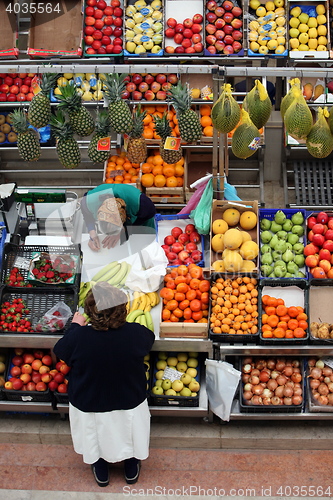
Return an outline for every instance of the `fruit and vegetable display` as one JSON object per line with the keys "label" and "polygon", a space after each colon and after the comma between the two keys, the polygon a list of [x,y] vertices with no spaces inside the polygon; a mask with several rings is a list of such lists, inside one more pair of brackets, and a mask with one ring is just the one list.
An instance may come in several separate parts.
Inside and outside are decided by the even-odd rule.
{"label": "fruit and vegetable display", "polygon": [[303,381],[303,366],[302,361],[296,358],[271,357],[267,358],[251,357],[242,358],[241,364],[242,380],[241,394],[243,405],[260,405],[272,407],[273,406],[297,406],[301,412],[304,396]]}
{"label": "fruit and vegetable display", "polygon": [[256,239],[257,215],[253,210],[245,210],[241,212],[236,208],[227,208],[220,212],[217,209],[214,218],[212,225],[212,233],[211,246],[212,252],[211,257],[213,269],[218,272],[247,273],[256,271],[257,265],[257,258],[259,251],[259,247],[254,238]]}
{"label": "fruit and vegetable display", "polygon": [[84,41],[85,47],[84,56],[90,56],[116,55],[123,53],[123,9],[119,0],[86,0],[84,12]]}
{"label": "fruit and vegetable display", "polygon": [[79,259],[78,256],[68,254],[56,255],[51,255],[45,252],[35,252],[32,256],[32,258],[28,276],[28,280],[35,284],[37,282],[50,285],[55,284],[73,284],[78,270],[78,263]]}
{"label": "fruit and vegetable display", "polygon": [[322,211],[317,213],[313,213],[307,220],[307,236],[308,244],[304,247],[305,263],[309,267],[309,272],[313,278],[325,279],[326,278],[333,279],[333,213]]}
{"label": "fruit and vegetable display", "polygon": [[194,223],[190,223],[185,226],[184,230],[177,226],[173,227],[168,235],[164,239],[164,244],[161,245],[168,259],[168,263],[173,266],[185,264],[186,265],[193,263],[199,263],[202,259],[202,253],[198,248],[201,238],[196,229]]}
{"label": "fruit and vegetable display", "polygon": [[257,279],[246,276],[242,277],[238,276],[230,278],[224,278],[220,277],[213,280],[210,289],[211,303],[210,326],[210,330],[212,334],[244,335],[255,335],[258,331],[258,298]]}
{"label": "fruit and vegetable display", "polygon": [[305,225],[304,212],[293,210],[267,210],[263,209],[260,213],[260,272],[261,276],[271,278],[279,278],[286,277],[290,278],[297,277],[304,278],[306,275],[304,251],[305,245]]}
{"label": "fruit and vegetable display", "polygon": [[289,37],[290,55],[293,57],[297,57],[297,52],[306,51],[304,52],[318,51],[322,52],[328,50],[328,28],[327,9],[325,4],[317,3],[302,5],[294,4],[290,3],[289,20]]}
{"label": "fruit and vegetable display", "polygon": [[133,73],[135,74],[128,75],[125,80],[127,83],[125,89],[122,94],[122,99],[145,100],[149,101],[154,100],[159,100],[166,101],[168,94],[168,92],[172,85],[177,84],[179,78],[177,74],[162,74],[164,73],[152,74],[150,73],[146,74]]}
{"label": "fruit and vegetable display", "polygon": [[41,349],[36,349],[32,350],[20,348],[16,348],[10,362],[10,367],[7,379],[4,385],[4,390],[25,391],[30,391],[44,392],[48,390],[53,391],[57,391],[63,393],[67,393],[67,386],[68,380],[64,377],[70,372],[70,367],[63,361],[58,361],[52,369],[53,362],[49,350]]}
{"label": "fruit and vegetable display", "polygon": [[311,396],[312,403],[316,405],[333,406],[333,371],[331,367],[326,364],[323,359],[314,358],[310,358],[307,360],[308,368],[308,372],[307,376],[308,380],[308,384]]}
{"label": "fruit and vegetable display", "polygon": [[154,367],[152,393],[155,396],[168,396],[197,397],[200,389],[200,383],[198,379],[199,361],[197,352],[184,352],[176,353],[158,352]]}
{"label": "fruit and vegetable display", "polygon": [[208,323],[209,293],[210,285],[210,281],[204,277],[203,269],[195,264],[189,264],[189,266],[183,265],[170,269],[164,277],[164,286],[160,291],[160,295],[163,300],[162,317],[162,322]]}
{"label": "fruit and vegetable display", "polygon": [[106,78],[105,74],[101,73],[97,75],[94,73],[65,73],[58,77],[56,84],[51,93],[51,100],[56,102],[58,97],[61,93],[61,87],[66,86],[69,82],[71,85],[75,85],[77,92],[82,96],[82,100],[86,102],[93,101],[99,101],[103,99],[103,92],[102,94],[103,83]]}
{"label": "fruit and vegetable display", "polygon": [[21,102],[30,101],[33,99],[34,93],[33,92],[32,81],[35,75],[34,73],[0,73],[0,102]]}
{"label": "fruit and vegetable display", "polygon": [[249,55],[266,55],[277,56],[286,55],[286,50],[287,44],[286,40],[287,30],[287,20],[284,0],[279,0],[269,1],[264,3],[259,0],[250,0],[249,5],[249,19],[248,25],[249,31],[248,35],[249,49]]}
{"label": "fruit and vegetable display", "polygon": [[190,54],[195,54],[202,53],[204,49],[203,38],[203,16],[201,13],[197,13],[189,17],[181,19],[179,16],[176,20],[174,17],[167,18],[165,30],[164,34],[165,38],[165,54],[179,54],[183,53]]}
{"label": "fruit and vegetable display", "polygon": [[139,56],[141,54],[146,54],[163,55],[162,45],[163,41],[163,6],[161,0],[134,0],[128,2],[125,11],[125,55]]}
{"label": "fruit and vegetable display", "polygon": [[206,46],[205,44],[206,51],[210,54],[218,54],[229,55],[239,53],[243,48],[243,11],[237,2],[226,0],[208,0],[206,3],[206,13],[205,17],[206,21],[205,30],[206,34],[205,38]]}
{"label": "fruit and vegetable display", "polygon": [[264,293],[261,298],[262,308],[262,314],[260,319],[261,323],[261,330],[260,334],[261,338],[266,339],[270,338],[275,339],[303,339],[307,337],[308,325],[308,316],[303,306],[286,306],[284,299],[275,297]]}

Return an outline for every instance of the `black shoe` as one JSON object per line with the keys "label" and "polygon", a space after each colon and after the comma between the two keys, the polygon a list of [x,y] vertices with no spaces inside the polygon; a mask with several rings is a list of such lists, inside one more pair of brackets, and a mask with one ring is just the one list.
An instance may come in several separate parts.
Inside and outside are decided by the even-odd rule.
{"label": "black shoe", "polygon": [[109,483],[109,478],[110,474],[109,469],[109,464],[104,459],[100,458],[98,461],[91,465],[94,477],[97,483],[100,487],[104,487],[108,485]]}
{"label": "black shoe", "polygon": [[140,460],[139,460],[135,458],[131,458],[124,461],[125,479],[127,484],[135,484],[138,480],[140,473],[141,464]]}

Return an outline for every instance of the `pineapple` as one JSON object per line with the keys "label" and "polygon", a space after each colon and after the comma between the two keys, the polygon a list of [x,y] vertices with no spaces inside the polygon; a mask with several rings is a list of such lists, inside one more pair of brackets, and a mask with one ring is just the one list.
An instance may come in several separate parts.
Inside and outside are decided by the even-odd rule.
{"label": "pineapple", "polygon": [[68,83],[60,88],[61,94],[57,95],[60,102],[58,107],[68,113],[69,120],[72,130],[80,136],[89,136],[93,132],[95,127],[93,118],[90,113],[82,104],[82,96],[79,94],[75,85]]}
{"label": "pineapple", "polygon": [[56,148],[59,159],[62,164],[65,168],[76,168],[80,164],[81,158],[79,147],[73,136],[73,131],[69,122],[66,123],[65,116],[61,110],[58,110],[56,115],[51,115],[50,123],[52,132],[55,137],[57,141]]}
{"label": "pineapple", "polygon": [[127,103],[122,99],[121,95],[125,88],[126,83],[125,79],[127,75],[119,75],[114,73],[112,74],[108,74],[104,83],[104,89],[103,91],[105,96],[109,102],[108,110],[112,129],[117,133],[121,134],[128,133],[132,130],[133,122],[131,111]]}
{"label": "pineapple", "polygon": [[88,147],[88,155],[89,159],[95,163],[103,163],[108,159],[109,155],[109,151],[97,151],[97,145],[99,140],[106,137],[110,135],[110,121],[108,113],[105,109],[97,114],[96,118],[95,127],[95,131],[92,137]]}
{"label": "pineapple", "polygon": [[183,140],[188,143],[200,140],[202,133],[202,128],[200,122],[199,117],[195,111],[191,109],[191,94],[189,89],[179,81],[178,81],[177,85],[171,87],[169,91],[171,95],[172,103],[176,111],[180,133]]}
{"label": "pineapple", "polygon": [[141,109],[141,105],[139,104],[134,112],[133,121],[133,126],[130,132],[130,137],[127,148],[127,157],[130,162],[135,163],[140,163],[144,162],[147,157],[147,148],[145,139],[142,136],[144,128],[144,125],[143,121],[146,115],[146,111],[142,112]]}
{"label": "pineapple", "polygon": [[29,106],[28,113],[28,120],[30,124],[37,128],[45,127],[49,123],[51,112],[50,98],[49,98],[51,89],[53,88],[57,80],[57,74],[51,73],[46,73],[42,75],[41,85],[40,83],[41,91],[34,96]]}
{"label": "pineapple", "polygon": [[18,135],[17,139],[17,143],[18,151],[21,157],[26,161],[34,161],[38,160],[41,154],[41,150],[39,140],[35,131],[28,128],[28,123],[26,114],[24,113],[22,109],[15,109],[10,115],[12,126],[14,130]]}
{"label": "pineapple", "polygon": [[172,150],[164,149],[164,145],[167,137],[171,136],[172,130],[169,124],[167,117],[167,113],[164,113],[162,117],[154,116],[155,129],[158,135],[161,137],[162,141],[159,148],[160,154],[164,161],[168,164],[172,164],[176,163],[181,159],[183,155],[181,146],[178,150]]}

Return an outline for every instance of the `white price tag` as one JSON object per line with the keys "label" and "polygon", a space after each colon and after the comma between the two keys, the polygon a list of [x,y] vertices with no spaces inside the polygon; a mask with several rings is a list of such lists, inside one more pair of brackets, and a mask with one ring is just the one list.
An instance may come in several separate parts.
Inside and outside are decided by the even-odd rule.
{"label": "white price tag", "polygon": [[21,396],[22,401],[32,401],[33,399],[33,397],[29,396]]}
{"label": "white price tag", "polygon": [[180,372],[176,370],[174,370],[168,367],[166,367],[163,374],[162,379],[168,379],[172,382],[176,380],[180,380],[180,379],[183,374],[183,372]]}
{"label": "white price tag", "polygon": [[327,357],[325,358],[321,358],[321,359],[324,363],[324,364],[333,369],[333,358]]}
{"label": "white price tag", "polygon": [[14,267],[17,267],[21,269],[29,270],[30,264],[30,259],[28,259],[23,257],[17,256],[14,263]]}

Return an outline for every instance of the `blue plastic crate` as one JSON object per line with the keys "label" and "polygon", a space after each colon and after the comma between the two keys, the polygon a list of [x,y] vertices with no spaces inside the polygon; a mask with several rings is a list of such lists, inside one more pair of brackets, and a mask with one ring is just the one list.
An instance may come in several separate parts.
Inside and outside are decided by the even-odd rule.
{"label": "blue plastic crate", "polygon": [[[156,240],[156,241],[162,244],[164,244],[159,241],[159,232],[158,223],[162,221],[168,220],[169,221],[175,221],[184,220],[189,221],[186,223],[194,223],[193,219],[190,218],[190,214],[186,214],[172,214],[168,215],[156,214],[155,217]],[[198,262],[195,264],[203,267],[205,266],[204,257],[204,235],[200,235],[201,239],[200,243],[201,243],[201,248],[197,248],[201,251],[202,255],[202,259]],[[176,266],[168,265],[168,267],[178,267]]]}
{"label": "blue plastic crate", "polygon": [[4,249],[7,233],[6,228],[4,225],[0,225],[1,234],[0,239],[0,269],[1,269],[3,257]]}

